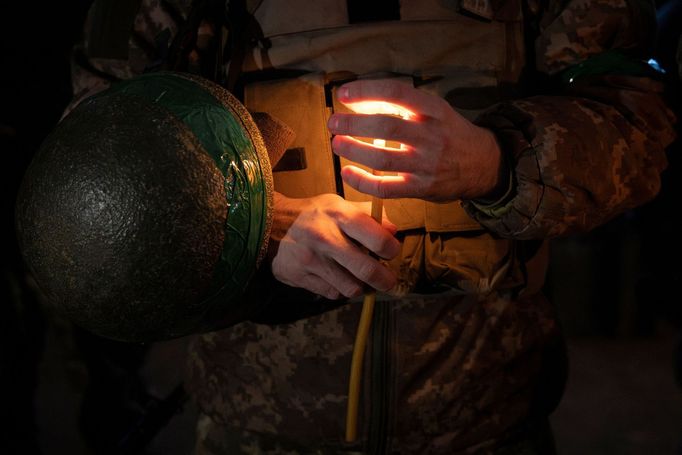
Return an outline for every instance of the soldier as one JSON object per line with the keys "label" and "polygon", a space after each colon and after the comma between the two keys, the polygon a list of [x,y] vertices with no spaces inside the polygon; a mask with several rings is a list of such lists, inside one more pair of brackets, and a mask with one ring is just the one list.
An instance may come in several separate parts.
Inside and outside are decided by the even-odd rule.
{"label": "soldier", "polygon": [[[197,338],[189,360],[190,386],[202,412],[198,425],[197,453],[207,453],[553,453],[547,418],[560,398],[565,374],[563,344],[552,307],[542,295],[549,238],[588,230],[655,196],[666,164],[664,149],[673,140],[672,115],[661,100],[662,87],[646,64],[646,42],[653,32],[653,10],[645,1],[549,0],[382,2],[380,8],[353,1],[234,1],[144,0],[127,14],[112,2],[97,0],[88,20],[85,44],[74,53],[74,104],[115,81],[158,68],[198,72],[242,94],[247,107],[277,115],[297,132],[295,147],[307,163],[275,172],[276,200],[269,264],[262,267],[257,280],[262,311],[243,323]],[[382,291],[374,317],[360,413],[360,438],[355,442],[343,441],[349,363],[360,307],[357,299],[366,285]],[[410,120],[347,113],[342,104],[381,98],[409,108],[414,115]],[[385,198],[389,222],[378,226],[362,209],[363,193]],[[404,151],[388,151],[357,142],[349,136],[378,137],[406,144]],[[113,23],[112,10],[130,21],[133,29],[102,36],[104,24]],[[374,177],[367,168],[395,173]],[[358,243],[381,258],[366,257]],[[311,291],[303,296],[292,287]]]}

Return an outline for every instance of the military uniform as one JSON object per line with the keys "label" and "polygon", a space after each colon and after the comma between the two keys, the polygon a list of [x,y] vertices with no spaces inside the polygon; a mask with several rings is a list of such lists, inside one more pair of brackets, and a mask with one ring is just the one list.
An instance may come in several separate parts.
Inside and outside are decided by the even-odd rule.
{"label": "military uniform", "polygon": [[[398,226],[403,252],[389,264],[399,275],[398,296],[379,296],[366,363],[360,417],[360,441],[351,444],[342,442],[349,368],[360,304],[332,304],[310,297],[301,303],[282,285],[269,284],[271,292],[251,321],[198,337],[190,356],[190,383],[203,414],[198,423],[197,453],[330,453],[345,452],[396,453],[546,453],[552,446],[546,435],[546,418],[560,398],[563,378],[562,341],[552,307],[541,294],[547,262],[546,239],[590,229],[655,196],[660,186],[659,174],[666,166],[664,148],[671,142],[673,117],[660,100],[662,86],[647,76],[642,43],[651,32],[646,2],[593,0],[472,0],[395,2],[395,10],[374,20],[357,19],[355,2],[262,0],[245,2],[248,17],[255,20],[257,32],[245,43],[242,76],[246,106],[276,114],[298,133],[294,146],[306,151],[307,168],[275,173],[275,189],[295,198],[342,190],[349,200],[363,200],[363,196],[337,183],[325,122],[331,112],[341,110],[331,96],[340,82],[359,77],[396,76],[447,99],[459,112],[495,133],[513,173],[513,186],[501,201],[435,204],[417,200],[396,200],[387,204],[388,215]],[[117,80],[157,67],[168,55],[173,37],[190,13],[189,1],[144,0],[134,22],[125,57],[94,52],[88,40],[76,53],[74,73],[75,102]],[[205,16],[187,52],[186,69],[201,68],[201,59],[226,43],[220,22]],[[97,33],[92,14],[86,30]],[[601,56],[611,55],[605,70]]]}

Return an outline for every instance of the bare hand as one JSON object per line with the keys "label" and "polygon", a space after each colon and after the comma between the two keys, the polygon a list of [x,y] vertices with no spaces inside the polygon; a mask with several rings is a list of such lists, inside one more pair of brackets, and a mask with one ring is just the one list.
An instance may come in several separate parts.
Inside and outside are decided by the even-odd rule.
{"label": "bare hand", "polygon": [[[382,100],[399,105],[414,113],[414,117],[408,120],[385,115],[333,114],[328,123],[330,132],[337,135],[332,142],[334,153],[376,170],[396,172],[397,175],[375,176],[356,166],[345,166],[342,171],[343,181],[361,192],[384,198],[412,197],[438,202],[480,198],[492,192],[496,187],[501,164],[501,153],[493,133],[470,122],[460,115],[443,99],[394,80],[360,80],[343,85],[338,92],[338,99],[345,104],[369,100]],[[359,141],[350,136],[386,139],[404,144],[403,149],[379,147]]]}
{"label": "bare hand", "polygon": [[305,199],[292,199],[275,192],[275,212],[271,239],[274,256],[272,263],[272,272],[276,279],[291,286],[303,288],[330,299],[336,299],[342,296],[354,297],[362,294],[365,285],[383,291],[388,291],[396,285],[396,275],[377,260],[371,257],[359,245],[363,246],[381,258],[391,259],[400,252],[400,243],[393,237],[397,228],[387,221],[380,225],[367,214],[368,207],[363,208],[336,195],[327,194]]}

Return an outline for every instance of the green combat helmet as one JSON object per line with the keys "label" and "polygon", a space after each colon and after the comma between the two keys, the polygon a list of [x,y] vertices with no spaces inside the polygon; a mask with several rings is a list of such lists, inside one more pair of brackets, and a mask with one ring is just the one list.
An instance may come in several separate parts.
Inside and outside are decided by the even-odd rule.
{"label": "green combat helmet", "polygon": [[266,251],[271,222],[273,188],[270,163],[262,135],[246,109],[229,93],[217,85],[192,76],[175,73],[154,73],[125,81],[81,103],[45,140],[25,175],[18,198],[16,214],[17,232],[24,257],[48,300],[78,324],[102,336],[121,340],[144,341],[174,337],[212,328],[227,321],[237,321],[249,312],[248,303],[240,298]]}

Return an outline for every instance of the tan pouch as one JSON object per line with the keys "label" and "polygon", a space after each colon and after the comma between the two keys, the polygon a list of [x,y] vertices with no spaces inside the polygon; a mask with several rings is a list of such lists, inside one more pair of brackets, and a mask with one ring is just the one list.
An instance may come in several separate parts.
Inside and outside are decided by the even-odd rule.
{"label": "tan pouch", "polygon": [[277,172],[273,174],[275,189],[288,197],[300,198],[336,192],[334,169],[329,133],[326,125],[331,111],[326,106],[324,90],[324,77],[320,74],[310,74],[299,78],[269,81],[250,84],[245,88],[245,104],[250,110],[265,112],[275,116],[294,130],[296,136],[291,146],[303,148],[305,152],[306,168],[298,170]]}

